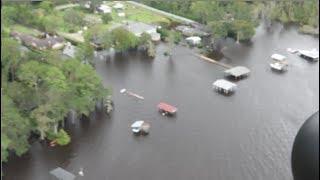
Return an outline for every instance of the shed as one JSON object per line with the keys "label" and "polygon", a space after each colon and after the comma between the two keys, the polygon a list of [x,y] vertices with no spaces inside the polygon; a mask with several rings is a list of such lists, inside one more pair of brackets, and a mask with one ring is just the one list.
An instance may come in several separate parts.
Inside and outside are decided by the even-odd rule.
{"label": "shed", "polygon": [[119,2],[118,2],[112,7],[115,9],[119,10],[120,9],[124,9],[124,4],[123,4]]}
{"label": "shed", "polygon": [[214,89],[215,89],[226,94],[228,94],[234,91],[237,86],[237,85],[233,83],[223,79],[218,79],[220,80],[217,80],[212,84]]}
{"label": "shed", "polygon": [[312,60],[314,61],[319,60],[319,51],[315,49],[314,49],[310,51],[306,50],[299,50],[299,52],[300,56],[308,60]]}
{"label": "shed", "polygon": [[59,167],[58,168],[51,170],[50,173],[52,175],[57,179],[60,180],[73,180],[77,177],[75,175]]}
{"label": "shed", "polygon": [[238,66],[231,68],[225,71],[226,74],[233,77],[237,79],[243,77],[248,76],[250,74],[250,70],[247,68],[243,66]]}
{"label": "shed", "polygon": [[201,42],[201,38],[198,36],[192,36],[187,38],[186,37],[186,41],[191,44],[194,45],[199,45]]}
{"label": "shed", "polygon": [[102,4],[97,8],[99,12],[106,13],[111,13],[112,12],[111,7],[107,6],[109,5]]}
{"label": "shed", "polygon": [[280,71],[281,72],[287,70],[287,68],[286,68],[288,65],[284,63],[276,62],[272,63],[270,63],[270,67],[274,70]]}
{"label": "shed", "polygon": [[278,54],[274,54],[270,57],[273,59],[279,61],[283,61],[287,58],[285,56]]}

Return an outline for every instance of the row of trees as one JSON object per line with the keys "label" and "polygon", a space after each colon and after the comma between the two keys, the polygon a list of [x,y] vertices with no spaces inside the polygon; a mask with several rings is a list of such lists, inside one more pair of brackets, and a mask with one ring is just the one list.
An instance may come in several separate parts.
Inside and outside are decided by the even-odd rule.
{"label": "row of trees", "polygon": [[199,1],[193,0],[184,0],[164,1],[144,0],[143,2],[157,8],[190,18],[208,26],[211,30],[214,37],[219,38],[232,37],[238,40],[247,40],[251,38],[255,33],[256,19],[253,15],[254,5],[248,3],[240,1],[221,1],[203,0]]}

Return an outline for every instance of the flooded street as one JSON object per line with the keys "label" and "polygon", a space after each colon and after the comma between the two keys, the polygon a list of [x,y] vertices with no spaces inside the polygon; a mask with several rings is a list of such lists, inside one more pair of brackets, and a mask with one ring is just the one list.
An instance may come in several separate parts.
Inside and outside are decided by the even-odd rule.
{"label": "flooded street", "polygon": [[[168,48],[162,43],[157,48],[158,56],[153,60],[147,59],[136,53],[131,53],[123,56],[112,58],[108,62],[97,59],[96,68],[105,86],[112,86],[115,109],[111,117],[96,118],[90,121],[85,120],[75,125],[68,125],[72,136],[72,143],[65,147],[48,147],[37,142],[33,144],[29,152],[20,158],[12,157],[3,168],[4,180],[39,180],[50,179],[49,171],[59,166],[77,175],[80,168],[84,169],[84,176],[76,179],[97,180],[216,180],[291,180],[291,150],[295,135],[305,120],[319,108],[319,62],[311,63],[285,50],[289,47],[295,49],[319,49],[318,38],[298,34],[295,28],[284,29],[279,25],[275,25],[271,32],[266,32],[263,26],[259,26],[251,45],[235,44],[224,50],[225,58],[220,61],[231,66],[242,65],[248,67],[251,71],[250,77],[237,82],[238,88],[233,96],[226,97],[212,90],[212,82],[224,77],[224,68],[197,58],[189,48],[180,46],[175,48],[172,60],[162,54]],[[287,56],[289,64],[288,71],[282,74],[273,72],[269,67],[270,57],[274,52]],[[151,123],[150,135],[143,137],[133,136],[129,125],[139,118]],[[157,111],[157,104],[163,101],[178,107],[177,116],[172,118],[164,117]],[[122,87],[143,96],[145,100],[138,100],[120,93]]]}

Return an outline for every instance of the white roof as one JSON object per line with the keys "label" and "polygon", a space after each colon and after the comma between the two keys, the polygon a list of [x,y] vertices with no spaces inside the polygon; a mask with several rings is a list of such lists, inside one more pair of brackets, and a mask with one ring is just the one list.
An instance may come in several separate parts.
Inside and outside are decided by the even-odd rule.
{"label": "white roof", "polygon": [[249,74],[250,72],[251,71],[247,68],[243,66],[238,66],[234,67],[225,71],[225,73],[227,73],[231,75],[236,77]]}
{"label": "white roof", "polygon": [[193,36],[186,38],[186,40],[191,41],[196,41],[194,42],[198,41],[201,41],[201,38],[197,36]]}
{"label": "white roof", "polygon": [[102,4],[102,5],[99,6],[99,9],[105,13],[111,13],[111,8],[107,5]]}
{"label": "white roof", "polygon": [[278,63],[280,62],[276,62],[274,63],[270,63],[270,67],[277,70],[283,70],[284,68],[285,66],[286,68],[286,64]]}
{"label": "white roof", "polygon": [[125,15],[125,13],[121,12],[122,13],[118,13],[119,18],[120,17],[124,17]]}
{"label": "white roof", "polygon": [[287,58],[285,56],[278,54],[274,54],[270,57],[273,59],[281,61],[283,61]]}
{"label": "white roof", "polygon": [[131,126],[131,128],[140,128],[144,123],[144,121],[135,121]]}
{"label": "white roof", "polygon": [[315,49],[314,49],[310,51],[306,50],[299,50],[299,53],[305,56],[307,56],[314,59],[318,59],[319,57],[319,51]]}
{"label": "white roof", "polygon": [[123,9],[124,7],[125,6],[121,3],[116,3],[113,7],[116,9]]}
{"label": "white roof", "polygon": [[233,83],[223,79],[218,79],[220,80],[216,80],[213,84],[213,86],[221,88],[227,90],[231,90],[237,86],[237,85]]}

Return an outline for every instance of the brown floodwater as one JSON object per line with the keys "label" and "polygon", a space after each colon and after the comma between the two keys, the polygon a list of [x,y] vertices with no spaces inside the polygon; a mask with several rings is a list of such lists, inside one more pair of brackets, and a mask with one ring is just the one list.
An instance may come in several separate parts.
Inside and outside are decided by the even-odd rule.
{"label": "brown floodwater", "polygon": [[[72,136],[72,143],[64,147],[48,147],[37,142],[33,143],[28,153],[20,157],[11,157],[8,163],[3,166],[4,180],[43,180],[50,179],[49,170],[60,166],[77,175],[77,179],[96,180],[229,180],[291,180],[292,176],[290,163],[292,146],[296,133],[305,120],[319,108],[319,64],[309,62],[295,55],[286,52],[286,48],[319,49],[318,38],[299,34],[294,27],[285,28],[278,24],[272,27],[271,31],[265,31],[263,25],[258,27],[251,44],[244,45],[231,43],[224,51],[225,57],[220,61],[230,65],[242,65],[251,69],[251,75],[247,78],[237,82],[238,90],[231,96],[224,96],[212,90],[212,83],[217,79],[224,78],[222,67],[203,61],[192,55],[195,50],[180,46],[174,47],[174,54],[171,61],[162,54],[167,48],[165,44],[158,44],[157,49],[158,54],[154,60],[147,59],[137,53],[130,53],[110,58],[109,62],[96,58],[97,72],[106,86],[112,86],[115,109],[110,117],[93,114],[92,120],[78,121],[75,125],[67,124],[68,130]],[[279,53],[288,57],[289,65],[288,72],[281,74],[273,72],[269,67],[270,57],[274,53]],[[150,135],[142,137],[133,136],[129,128],[131,123],[140,118],[151,123]],[[177,116],[170,118],[161,116],[156,107],[162,100],[178,107]],[[146,100],[138,100],[120,93],[122,87],[143,96]],[[78,177],[79,168],[84,168],[84,177]]]}

